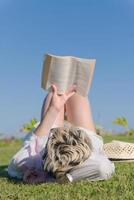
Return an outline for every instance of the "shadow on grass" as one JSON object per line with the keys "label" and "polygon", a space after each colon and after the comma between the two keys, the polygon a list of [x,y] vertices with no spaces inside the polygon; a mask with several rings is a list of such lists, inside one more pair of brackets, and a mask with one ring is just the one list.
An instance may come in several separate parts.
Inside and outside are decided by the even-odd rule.
{"label": "shadow on grass", "polygon": [[0,179],[3,178],[5,178],[12,183],[16,184],[21,183],[23,183],[23,181],[18,179],[9,177],[8,172],[7,174],[7,169],[8,165],[1,165],[0,168]]}
{"label": "shadow on grass", "polygon": [[[7,170],[8,165],[0,165],[0,179],[4,178],[8,180],[6,181],[8,181],[13,184],[18,184],[33,185],[37,185],[45,183],[46,182],[40,183],[29,183],[23,182],[23,180],[22,179],[14,178],[9,176]],[[46,183],[52,183],[50,184],[54,183],[56,183],[50,180]],[[60,184],[62,184],[61,182]]]}
{"label": "shadow on grass", "polygon": [[0,178],[6,177],[7,178],[8,178],[8,174],[6,170],[8,166],[9,165],[1,165],[0,168]]}

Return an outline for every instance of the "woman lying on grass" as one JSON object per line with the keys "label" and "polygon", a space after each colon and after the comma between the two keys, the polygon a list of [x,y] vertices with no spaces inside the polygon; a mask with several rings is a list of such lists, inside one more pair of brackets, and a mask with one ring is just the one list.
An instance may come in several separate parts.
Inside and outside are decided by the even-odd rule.
{"label": "woman lying on grass", "polygon": [[[104,180],[109,179],[115,171],[115,167],[113,163],[108,159],[103,150],[103,142],[102,137],[97,135],[95,129],[92,117],[89,101],[87,97],[84,97],[76,93],[76,86],[71,86],[66,92],[61,95],[57,95],[57,89],[56,85],[52,85],[52,91],[48,93],[48,94],[43,103],[41,114],[41,120],[38,126],[28,134],[24,141],[22,148],[14,155],[9,164],[8,169],[8,173],[10,177],[14,177],[22,180],[27,183],[40,183],[48,181],[67,180],[72,182],[74,180],[86,179],[91,181]],[[64,125],[64,115],[66,111],[68,124]]]}

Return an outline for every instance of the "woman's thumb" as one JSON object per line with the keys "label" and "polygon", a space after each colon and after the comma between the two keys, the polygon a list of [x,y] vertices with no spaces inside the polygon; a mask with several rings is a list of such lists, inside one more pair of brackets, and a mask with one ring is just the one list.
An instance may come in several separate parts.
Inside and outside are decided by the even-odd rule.
{"label": "woman's thumb", "polygon": [[57,91],[57,89],[55,85],[53,84],[52,83],[52,88],[54,93],[58,92]]}

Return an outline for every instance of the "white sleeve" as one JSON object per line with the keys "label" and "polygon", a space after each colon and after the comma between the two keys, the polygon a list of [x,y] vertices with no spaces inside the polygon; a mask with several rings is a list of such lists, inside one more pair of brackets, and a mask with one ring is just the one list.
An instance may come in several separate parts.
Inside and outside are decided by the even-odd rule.
{"label": "white sleeve", "polygon": [[48,139],[49,133],[48,135],[40,136],[36,136],[33,131],[34,129],[32,131],[28,133],[24,140],[23,144],[21,148],[12,158],[9,163],[8,168],[8,173],[11,177],[22,178],[24,173],[23,172],[25,171],[26,167],[32,168],[33,167],[35,168],[36,166],[39,170],[41,167],[42,162],[41,157],[41,152],[46,145]]}
{"label": "white sleeve", "polygon": [[96,155],[96,158],[93,159],[89,157],[81,166],[77,168],[70,171],[67,175],[68,179],[72,182],[73,181],[84,179],[91,181],[105,180],[111,178],[113,173],[115,172],[115,167],[114,163],[112,163],[103,153],[101,154]]}

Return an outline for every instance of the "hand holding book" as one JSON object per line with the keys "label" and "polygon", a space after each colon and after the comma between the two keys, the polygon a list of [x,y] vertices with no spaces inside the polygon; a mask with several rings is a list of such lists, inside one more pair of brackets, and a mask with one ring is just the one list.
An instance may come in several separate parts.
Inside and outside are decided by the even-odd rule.
{"label": "hand holding book", "polygon": [[78,93],[83,96],[87,96],[90,88],[93,76],[94,69],[96,61],[95,59],[87,59],[69,56],[58,56],[50,54],[46,54],[43,66],[41,83],[41,87],[46,90],[51,91],[51,85],[54,84],[58,87],[57,93],[60,94],[64,93],[69,87],[70,86],[75,84],[76,86],[77,93]]}
{"label": "hand holding book", "polygon": [[60,111],[68,99],[74,94],[75,94],[75,90],[76,86],[74,85],[70,86],[67,91],[66,91],[62,94],[58,95],[57,90],[58,92],[58,90],[57,86],[53,84],[52,87],[53,91],[52,98],[50,103],[50,107],[54,107],[59,113]]}
{"label": "hand holding book", "polygon": [[48,110],[50,107],[54,107],[57,111],[61,111],[60,110],[64,105],[69,98],[74,94],[75,94],[76,90],[76,86],[74,85],[70,86],[66,92],[62,94],[59,95],[57,92],[58,89],[56,85],[52,84],[54,85],[51,85],[52,91],[48,93],[48,94],[45,98],[43,102],[42,108],[41,111],[41,121],[42,121],[45,115],[48,111]]}

